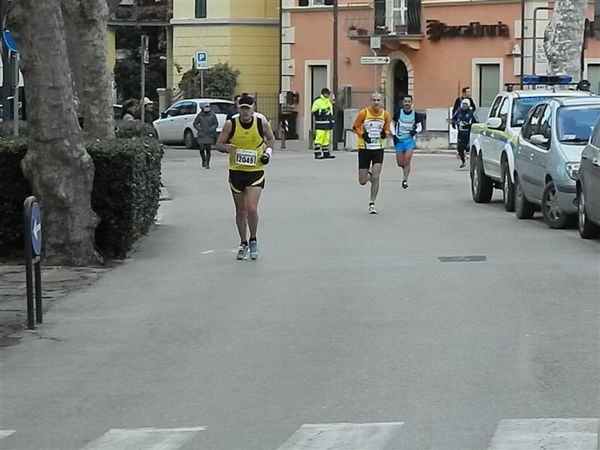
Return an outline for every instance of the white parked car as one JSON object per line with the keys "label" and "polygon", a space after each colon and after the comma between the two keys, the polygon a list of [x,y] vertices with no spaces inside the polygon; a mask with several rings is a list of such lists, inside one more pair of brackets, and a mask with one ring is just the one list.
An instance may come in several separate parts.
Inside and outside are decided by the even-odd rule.
{"label": "white parked car", "polygon": [[234,103],[229,100],[206,98],[198,99],[187,99],[176,102],[160,115],[162,116],[153,122],[153,126],[157,131],[160,142],[167,144],[183,144],[188,148],[195,148],[196,131],[193,127],[194,121],[203,103],[209,103],[216,115],[219,123],[217,130],[219,134],[225,122],[227,113]]}

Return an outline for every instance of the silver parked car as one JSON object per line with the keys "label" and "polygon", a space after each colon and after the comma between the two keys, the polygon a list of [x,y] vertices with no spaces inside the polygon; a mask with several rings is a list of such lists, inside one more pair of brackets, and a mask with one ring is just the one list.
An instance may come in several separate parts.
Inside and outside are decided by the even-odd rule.
{"label": "silver parked car", "polygon": [[520,219],[527,219],[532,217],[536,208],[541,208],[545,223],[552,228],[565,228],[577,213],[576,184],[582,152],[590,137],[594,125],[600,117],[600,97],[595,96],[584,98],[559,98],[549,99],[532,108],[518,137],[515,153],[515,212]]}
{"label": "silver parked car", "polygon": [[215,113],[219,124],[217,130],[219,134],[226,119],[227,112],[234,104],[232,101],[219,99],[205,98],[199,99],[188,99],[177,102],[160,115],[162,116],[153,122],[153,126],[157,130],[159,139],[162,143],[171,144],[183,144],[188,148],[194,148],[197,133],[193,126],[193,123],[203,103],[209,103],[212,109]]}
{"label": "silver parked car", "polygon": [[596,124],[589,141],[582,152],[577,185],[578,211],[579,225],[578,227],[581,237],[585,239],[595,238],[600,236],[600,119]]}

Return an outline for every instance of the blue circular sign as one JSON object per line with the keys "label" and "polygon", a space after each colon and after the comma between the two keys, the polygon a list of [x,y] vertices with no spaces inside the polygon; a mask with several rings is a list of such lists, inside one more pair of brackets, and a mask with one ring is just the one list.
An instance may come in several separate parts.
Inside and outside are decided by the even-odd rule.
{"label": "blue circular sign", "polygon": [[18,53],[18,49],[17,45],[12,37],[12,36],[8,30],[4,30],[6,31],[3,31],[3,39],[9,50],[15,53]]}
{"label": "blue circular sign", "polygon": [[31,237],[32,249],[35,255],[38,256],[41,254],[42,240],[42,235],[41,216],[38,202],[33,202],[31,206],[31,222],[30,226],[31,230]]}

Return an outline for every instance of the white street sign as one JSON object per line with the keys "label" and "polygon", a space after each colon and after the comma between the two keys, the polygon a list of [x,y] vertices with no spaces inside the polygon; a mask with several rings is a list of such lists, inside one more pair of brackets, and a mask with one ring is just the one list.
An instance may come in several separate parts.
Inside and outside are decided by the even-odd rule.
{"label": "white street sign", "polygon": [[364,56],[360,58],[360,62],[361,64],[370,65],[376,65],[389,64],[390,62],[390,57],[386,56]]}
{"label": "white street sign", "polygon": [[370,39],[370,48],[373,50],[377,50],[381,49],[381,36],[371,36]]}
{"label": "white street sign", "polygon": [[208,57],[207,52],[202,51],[198,51],[197,53],[196,51],[196,56],[195,60],[197,69],[208,69]]}

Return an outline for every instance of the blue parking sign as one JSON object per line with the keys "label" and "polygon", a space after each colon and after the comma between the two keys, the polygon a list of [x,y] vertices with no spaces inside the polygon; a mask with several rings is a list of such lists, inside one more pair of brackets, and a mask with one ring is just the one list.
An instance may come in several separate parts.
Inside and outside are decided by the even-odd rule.
{"label": "blue parking sign", "polygon": [[207,52],[202,51],[198,51],[197,53],[196,51],[196,68],[199,69],[204,69],[208,68],[208,57]]}

